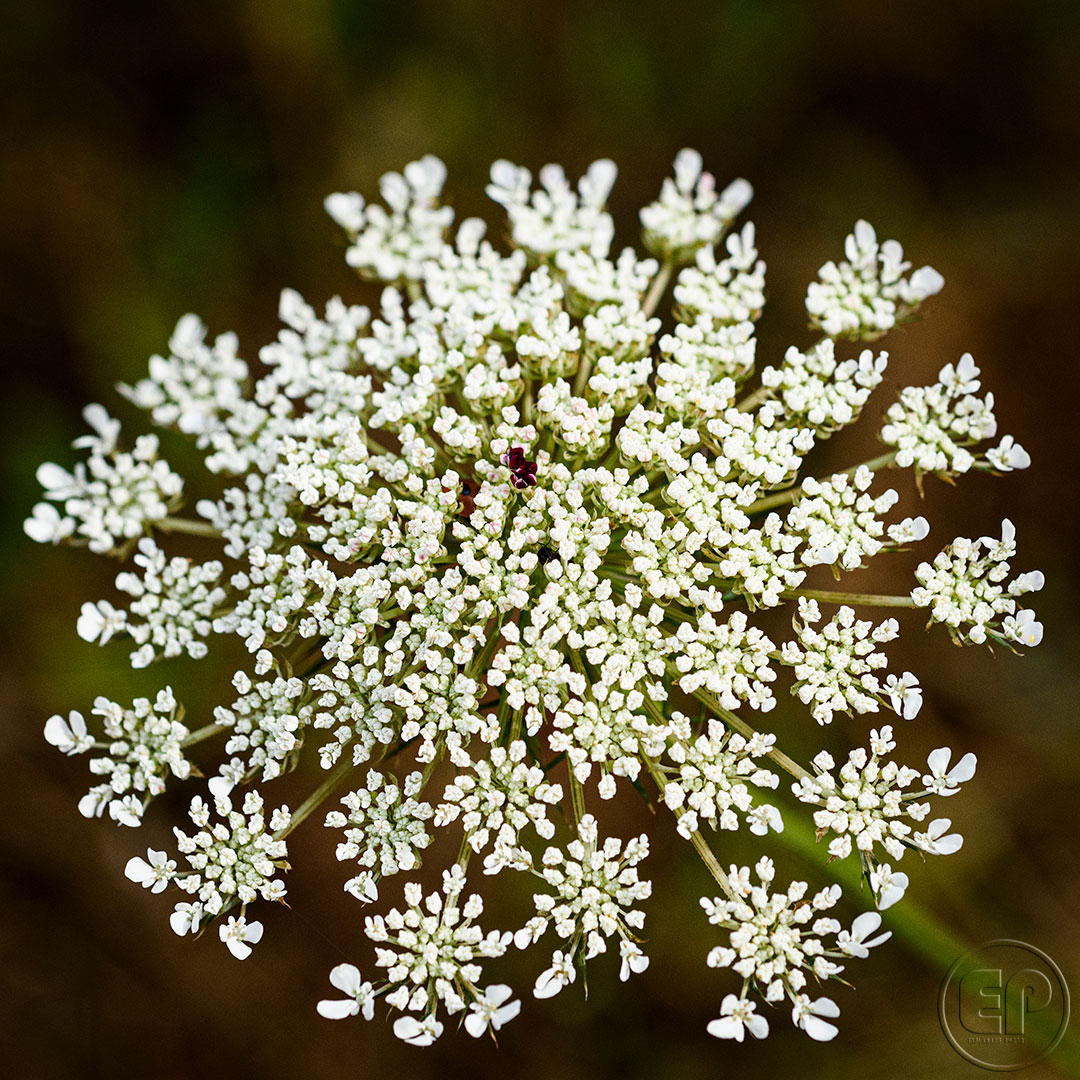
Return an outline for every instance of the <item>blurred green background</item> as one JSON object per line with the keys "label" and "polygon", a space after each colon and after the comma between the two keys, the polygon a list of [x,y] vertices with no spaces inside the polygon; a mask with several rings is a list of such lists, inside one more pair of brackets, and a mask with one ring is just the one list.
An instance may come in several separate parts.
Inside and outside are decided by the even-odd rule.
{"label": "blurred green background", "polygon": [[[535,970],[519,968],[526,1009],[494,1046],[450,1033],[429,1052],[401,1046],[383,1021],[329,1024],[313,1012],[331,966],[348,958],[371,970],[356,903],[342,894],[332,839],[313,819],[295,838],[289,910],[269,913],[267,942],[240,965],[215,941],[180,941],[167,929],[168,904],[123,880],[125,859],[167,835],[188,795],[172,799],[139,835],[78,817],[74,805],[87,784],[84,761],[64,761],[40,737],[46,716],[173,683],[195,718],[223,698],[237,654],[200,669],[180,662],[132,675],[123,654],[79,642],[73,628],[81,601],[109,594],[116,567],[80,552],[40,549],[21,534],[40,460],[70,462],[82,404],[99,400],[133,423],[112,385],[137,378],[183,312],[196,310],[215,332],[238,330],[248,359],[276,333],[277,291],[292,285],[317,304],[332,294],[371,299],[343,265],[341,240],[320,206],[329,190],[375,191],[379,174],[432,151],[450,166],[449,197],[460,213],[498,218],[481,193],[490,161],[504,156],[532,167],[558,160],[576,177],[594,157],[611,156],[622,170],[611,203],[622,243],[635,241],[636,210],[653,197],[680,146],[697,146],[720,181],[747,176],[771,298],[759,332],[762,363],[810,340],[801,305],[806,283],[861,215],[946,277],[924,320],[886,339],[893,361],[876,407],[970,349],[997,398],[1000,424],[1030,449],[1035,464],[1024,474],[925,485],[934,543],[996,531],[1006,514],[1018,524],[1021,569],[1043,568],[1049,585],[1035,603],[1047,630],[1043,646],[1024,657],[952,648],[943,632],[906,634],[902,661],[922,676],[928,702],[917,722],[899,731],[905,761],[944,743],[979,754],[977,779],[948,808],[967,843],[951,858],[910,866],[910,898],[960,944],[1016,937],[1046,950],[1080,989],[1078,658],[1075,450],[1080,371],[1075,343],[1080,273],[1080,5],[1073,0],[902,2],[759,0],[661,4],[545,0],[370,3],[348,0],[99,4],[41,0],[8,9],[0,35],[0,227],[5,409],[0,698],[5,811],[0,824],[0,1058],[9,1077],[294,1078],[496,1075],[551,1078],[773,1076],[963,1077],[979,1074],[947,1045],[936,1022],[936,990],[955,952],[896,941],[848,969],[857,993],[838,988],[842,1032],[830,1046],[814,1045],[778,1014],[764,1045],[719,1044],[703,1032],[731,983],[703,965],[711,939],[695,900],[712,884],[681,841],[656,845],[647,925],[652,967],[625,987],[612,960],[591,967],[588,1004],[573,990],[544,1005],[527,995]],[[873,417],[817,455],[822,470],[873,456]],[[791,747],[811,752],[825,737],[790,707],[772,715]],[[1024,1075],[1077,1075],[1075,1042]],[[185,476],[197,472],[193,454],[168,436],[165,453]],[[836,751],[865,736],[864,720],[829,730]],[[788,855],[785,870],[823,884],[821,865]],[[645,826],[643,808],[625,803],[617,832]],[[903,590],[912,559],[873,584]],[[895,477],[907,505],[916,502],[908,476]],[[721,856],[752,859],[752,844]]]}

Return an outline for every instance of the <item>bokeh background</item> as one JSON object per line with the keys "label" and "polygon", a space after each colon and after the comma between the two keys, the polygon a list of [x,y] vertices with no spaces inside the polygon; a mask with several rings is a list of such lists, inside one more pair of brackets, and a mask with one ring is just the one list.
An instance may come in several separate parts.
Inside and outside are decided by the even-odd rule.
{"label": "bokeh background", "polygon": [[[702,0],[696,3],[299,0],[150,4],[37,0],[8,9],[0,36],[0,227],[3,390],[0,687],[3,813],[0,817],[0,1058],[9,1077],[284,1078],[498,1075],[546,1078],[796,1076],[960,1077],[979,1074],[945,1043],[935,1015],[937,986],[960,948],[995,937],[1021,938],[1049,952],[1080,989],[1077,542],[1080,524],[1075,476],[1080,367],[1076,344],[1080,270],[1080,6],[1073,0],[917,0]],[[925,485],[934,542],[998,531],[1004,515],[1019,527],[1018,569],[1043,568],[1049,585],[1037,601],[1047,640],[1025,657],[952,647],[943,631],[906,634],[901,651],[926,686],[927,707],[901,734],[906,760],[944,743],[979,754],[977,779],[947,808],[968,840],[958,855],[912,867],[911,899],[938,927],[913,929],[849,970],[858,991],[838,990],[843,1031],[831,1046],[813,1044],[778,1015],[765,1045],[718,1044],[703,1032],[730,984],[702,963],[711,939],[695,900],[712,885],[683,843],[657,844],[647,927],[652,968],[624,987],[612,960],[592,966],[588,1003],[574,989],[543,1005],[529,1003],[534,966],[505,969],[526,992],[526,1009],[493,1046],[450,1033],[429,1052],[401,1046],[383,1021],[330,1024],[314,1014],[330,966],[348,958],[370,968],[356,903],[342,895],[332,839],[313,818],[295,839],[289,909],[269,913],[267,942],[240,965],[216,942],[179,941],[167,928],[168,904],[123,880],[125,859],[168,834],[187,793],[156,812],[142,835],[80,819],[74,805],[87,784],[84,761],[61,759],[40,737],[46,716],[174,683],[195,718],[221,700],[238,656],[132,674],[121,652],[79,642],[73,628],[81,601],[109,595],[115,567],[79,551],[40,549],[21,534],[40,460],[70,461],[82,403],[101,400],[134,425],[113,384],[136,379],[182,313],[196,310],[215,332],[238,330],[247,359],[276,334],[276,293],[288,284],[319,305],[325,297],[371,298],[343,265],[341,240],[320,206],[329,190],[375,192],[378,175],[430,151],[450,165],[449,196],[460,213],[497,218],[481,191],[492,159],[563,163],[574,177],[596,156],[614,157],[622,172],[610,204],[625,243],[681,146],[697,146],[720,180],[748,177],[771,299],[758,333],[760,362],[810,340],[801,306],[805,285],[861,215],[946,276],[924,319],[889,338],[890,380],[867,410],[883,409],[901,384],[931,381],[940,366],[971,350],[996,396],[1000,422],[1032,451],[1027,473]],[[840,750],[865,734],[865,720],[818,733],[794,708],[771,714],[790,746],[810,753],[826,737]],[[821,470],[873,456],[873,417],[818,453]],[[1074,1042],[1025,1075],[1079,1075]],[[790,852],[784,867],[823,883],[821,860]],[[181,472],[198,476],[195,457],[169,436],[165,453]],[[647,822],[641,805],[619,805],[623,835]],[[913,559],[872,585],[903,590]],[[911,507],[918,499],[904,475],[894,481]],[[753,858],[736,843],[722,858]]]}

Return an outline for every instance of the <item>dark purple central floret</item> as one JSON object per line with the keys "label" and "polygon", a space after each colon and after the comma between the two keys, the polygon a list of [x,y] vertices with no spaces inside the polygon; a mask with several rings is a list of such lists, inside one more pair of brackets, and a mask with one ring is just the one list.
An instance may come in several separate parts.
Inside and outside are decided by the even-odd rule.
{"label": "dark purple central floret", "polygon": [[526,459],[524,450],[521,446],[511,448],[508,453],[501,455],[501,462],[509,468],[512,474],[510,480],[514,487],[518,489],[535,486],[536,480],[536,462]]}

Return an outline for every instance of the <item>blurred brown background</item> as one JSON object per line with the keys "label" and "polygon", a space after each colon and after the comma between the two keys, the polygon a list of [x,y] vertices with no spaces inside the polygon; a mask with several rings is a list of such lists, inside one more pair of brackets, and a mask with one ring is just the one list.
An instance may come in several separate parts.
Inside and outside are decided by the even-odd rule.
{"label": "blurred brown background", "polygon": [[[81,552],[37,548],[20,531],[37,493],[32,471],[45,458],[69,463],[83,403],[100,400],[134,424],[113,383],[137,378],[183,312],[198,311],[215,333],[236,328],[249,360],[276,332],[277,291],[289,284],[319,305],[328,295],[369,296],[351,278],[321,197],[343,187],[374,195],[377,176],[431,150],[449,163],[448,193],[460,213],[497,217],[481,192],[489,162],[501,155],[532,167],[558,160],[575,176],[595,157],[612,156],[622,171],[611,202],[623,242],[634,242],[636,208],[652,198],[680,146],[697,146],[721,182],[743,174],[758,191],[750,211],[768,267],[770,303],[760,327],[760,361],[809,340],[801,305],[806,283],[861,215],[946,276],[926,319],[889,338],[890,378],[867,412],[971,350],[997,398],[1000,424],[1032,451],[1028,473],[926,485],[933,543],[995,531],[1006,514],[1019,526],[1018,569],[1043,568],[1049,585],[1036,602],[1047,640],[1027,657],[952,648],[943,632],[921,634],[915,618],[898,651],[928,689],[923,715],[899,732],[905,761],[943,743],[980,755],[977,778],[947,809],[968,839],[957,856],[910,866],[912,897],[963,942],[1016,937],[1049,951],[1080,990],[1077,691],[1077,325],[1080,266],[1080,5],[1073,0],[909,2],[734,0],[666,5],[594,0],[590,4],[323,0],[157,4],[38,0],[8,10],[0,36],[0,224],[5,407],[0,704],[5,809],[0,826],[0,1063],[8,1077],[289,1078],[490,1075],[556,1078],[770,1076],[960,1077],[978,1074],[946,1045],[935,1016],[936,990],[952,956],[933,962],[898,940],[848,970],[858,991],[837,990],[843,1031],[831,1046],[814,1045],[778,1014],[766,1044],[742,1047],[713,1041],[703,1031],[731,984],[702,963],[712,940],[695,901],[710,880],[681,842],[656,845],[647,928],[653,967],[624,987],[611,960],[591,967],[587,1006],[574,989],[543,1005],[527,994],[536,964],[505,968],[524,992],[525,1010],[493,1047],[450,1032],[429,1052],[401,1046],[383,1021],[326,1023],[313,1012],[331,965],[350,958],[371,972],[355,902],[342,895],[332,839],[313,818],[295,839],[289,910],[269,913],[267,941],[241,965],[215,941],[179,941],[167,928],[168,903],[123,880],[124,860],[167,836],[188,794],[158,809],[141,835],[79,818],[74,805],[88,782],[83,761],[65,761],[41,739],[43,720],[106,693],[120,700],[172,681],[195,718],[222,699],[236,654],[202,669],[179,663],[132,675],[122,653],[79,642],[73,628],[81,601],[108,595],[115,567]],[[800,752],[862,739],[865,720],[819,733],[798,710],[780,709],[773,725]],[[872,456],[873,418],[818,454],[823,469]],[[1077,1074],[1075,1043],[1024,1075]],[[823,882],[821,868],[787,855],[781,872]],[[187,476],[196,457],[169,436],[165,454]],[[914,560],[898,560],[886,587],[903,589]],[[645,821],[640,807],[625,806],[622,835]],[[753,845],[735,846],[723,858],[752,858]],[[893,482],[913,504],[909,477]]]}

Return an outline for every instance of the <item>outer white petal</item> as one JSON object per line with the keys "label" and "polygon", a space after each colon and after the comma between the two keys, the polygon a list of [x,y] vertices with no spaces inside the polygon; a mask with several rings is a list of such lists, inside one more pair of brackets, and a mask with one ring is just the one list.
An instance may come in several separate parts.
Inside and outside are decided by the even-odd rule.
{"label": "outer white petal", "polygon": [[99,787],[92,790],[82,797],[78,804],[78,811],[85,818],[100,817],[108,803],[109,790],[107,787],[103,790]]}
{"label": "outer white petal", "polygon": [[362,985],[361,973],[357,967],[347,962],[334,967],[329,974],[329,980],[334,987],[351,996],[355,995]]}
{"label": "outer white petal", "polygon": [[91,602],[85,602],[82,606],[80,616],[77,622],[76,630],[79,637],[88,642],[96,642],[105,626],[105,619],[97,605]]}
{"label": "outer white petal", "polygon": [[482,1036],[488,1027],[489,1014],[485,1011],[472,1011],[465,1018],[464,1025],[468,1033],[475,1038]]}
{"label": "outer white petal", "polygon": [[[735,1016],[725,1016],[708,1022],[706,1029],[709,1034],[715,1037],[725,1039],[734,1039],[740,1042],[744,1041],[744,1023]],[[763,1020],[765,1018],[754,1018]]]}
{"label": "outer white petal", "polygon": [[947,779],[956,783],[962,783],[971,779],[974,775],[976,770],[977,760],[976,755],[968,752],[947,775]]}
{"label": "outer white petal", "polygon": [[521,1000],[515,1000],[497,1009],[492,1018],[492,1026],[497,1030],[520,1014],[521,1008]]}
{"label": "outer white petal", "polygon": [[133,856],[126,864],[124,873],[129,880],[147,888],[154,876],[154,870],[152,866],[139,856]]}
{"label": "outer white petal", "polygon": [[72,752],[76,744],[75,738],[68,723],[57,713],[48,719],[44,727],[44,736],[47,742],[66,753]]}
{"label": "outer white petal", "polygon": [[944,777],[951,757],[951,749],[947,747],[934,749],[928,756],[927,761],[931,774],[938,778]]}
{"label": "outer white petal", "polygon": [[804,1018],[802,1025],[807,1034],[816,1041],[831,1041],[838,1033],[838,1027],[813,1015],[809,1015]]}
{"label": "outer white petal", "polygon": [[865,912],[856,917],[852,925],[851,934],[852,938],[863,942],[867,936],[877,930],[883,920],[878,912]]}
{"label": "outer white petal", "polygon": [[244,942],[236,938],[222,936],[222,939],[233,956],[242,961],[251,955],[252,951],[251,947]]}
{"label": "outer white petal", "polygon": [[768,1036],[769,1030],[768,1020],[764,1017],[755,1013],[749,1016],[744,1022],[751,1035],[757,1039],[762,1039]]}
{"label": "outer white petal", "polygon": [[359,1013],[359,1006],[356,1000],[352,999],[337,1000],[325,999],[319,1001],[316,1006],[318,1014],[328,1019],[343,1019]]}

